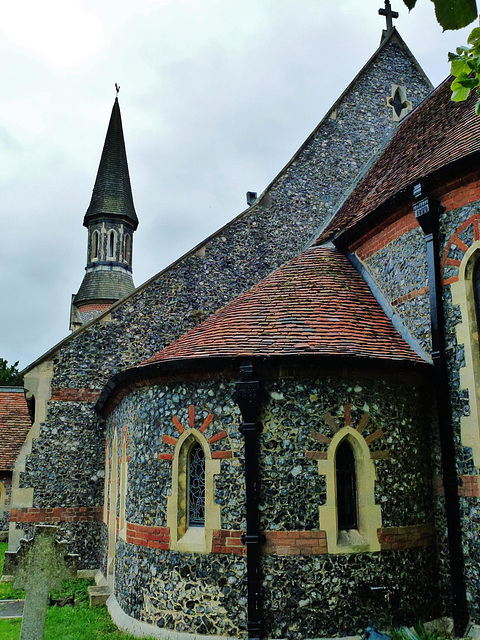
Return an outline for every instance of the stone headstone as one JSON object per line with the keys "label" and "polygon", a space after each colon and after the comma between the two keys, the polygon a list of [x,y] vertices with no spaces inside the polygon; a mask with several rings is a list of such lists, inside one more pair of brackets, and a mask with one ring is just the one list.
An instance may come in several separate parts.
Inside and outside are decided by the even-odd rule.
{"label": "stone headstone", "polygon": [[23,539],[17,552],[6,552],[4,571],[15,576],[14,588],[25,590],[26,594],[21,631],[20,640],[43,640],[46,610],[49,590],[61,589],[62,580],[76,576],[78,555],[67,554],[67,543],[56,541],[57,526],[38,525],[35,529],[35,537],[29,540]]}

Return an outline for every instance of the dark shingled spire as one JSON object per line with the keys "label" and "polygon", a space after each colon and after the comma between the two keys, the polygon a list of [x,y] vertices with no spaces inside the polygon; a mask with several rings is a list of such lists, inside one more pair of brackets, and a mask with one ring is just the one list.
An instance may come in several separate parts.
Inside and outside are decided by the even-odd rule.
{"label": "dark shingled spire", "polygon": [[118,97],[113,106],[91,200],[83,221],[88,230],[86,273],[77,294],[73,296],[70,319],[70,328],[74,330],[103,312],[112,304],[134,291],[135,287],[132,276],[133,235],[138,225],[138,221],[133,202]]}
{"label": "dark shingled spire", "polygon": [[118,98],[116,98],[113,107],[100,162],[91,200],[83,221],[84,226],[88,226],[88,222],[93,218],[102,216],[117,216],[129,219],[136,230],[138,220],[134,206],[131,188]]}

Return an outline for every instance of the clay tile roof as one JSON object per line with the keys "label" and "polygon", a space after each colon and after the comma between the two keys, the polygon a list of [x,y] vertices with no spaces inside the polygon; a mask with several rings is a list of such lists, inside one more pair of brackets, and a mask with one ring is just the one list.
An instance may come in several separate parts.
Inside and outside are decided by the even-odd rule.
{"label": "clay tile roof", "polygon": [[418,180],[426,177],[439,169],[472,153],[480,151],[480,118],[475,114],[474,103],[478,97],[474,91],[466,102],[455,103],[450,100],[450,92],[451,77],[447,79],[403,121],[386,147],[334,216],[317,241],[318,245],[341,234],[365,218],[397,192],[413,186]]}
{"label": "clay tile roof", "polygon": [[0,470],[11,470],[22,446],[24,442],[31,425],[27,404],[24,395],[23,388],[5,387],[0,387]]}
{"label": "clay tile roof", "polygon": [[324,356],[344,356],[374,359],[386,359],[423,362],[398,333],[384,314],[368,287],[346,258],[336,249],[317,247],[308,250],[288,263],[176,341],[139,366],[156,362],[211,357],[315,355]]}

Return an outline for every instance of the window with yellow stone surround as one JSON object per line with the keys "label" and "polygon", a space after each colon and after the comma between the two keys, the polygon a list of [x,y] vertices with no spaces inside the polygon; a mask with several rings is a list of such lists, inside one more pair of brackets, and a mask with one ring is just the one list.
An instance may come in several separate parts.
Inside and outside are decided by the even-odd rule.
{"label": "window with yellow stone surround", "polygon": [[[213,529],[220,529],[220,506],[214,502],[214,476],[220,473],[220,460],[213,459],[209,443],[205,436],[198,430],[194,428],[188,428],[183,431],[176,444],[172,462],[172,492],[167,501],[167,525],[170,529],[170,549],[193,552],[210,552],[212,548]],[[192,485],[192,481],[197,483],[196,490]],[[203,480],[203,491],[199,487]],[[203,479],[199,477],[202,473],[203,464]],[[196,499],[196,505],[191,504]]]}
{"label": "window with yellow stone surround", "polygon": [[0,517],[2,517],[4,512],[6,500],[6,490],[4,485],[1,481],[0,484]]}
{"label": "window with yellow stone surround", "polygon": [[378,539],[378,529],[382,528],[381,507],[375,503],[375,492],[376,472],[374,459],[382,459],[387,457],[387,451],[371,451],[369,445],[384,437],[380,429],[365,438],[363,432],[369,420],[369,415],[364,413],[357,427],[351,425],[350,405],[345,405],[345,424],[340,426],[329,412],[325,412],[323,419],[332,433],[332,437],[312,430],[311,437],[324,445],[328,445],[327,451],[307,452],[307,457],[318,460],[318,472],[326,478],[326,503],[319,507],[319,528],[326,532],[328,553],[347,553],[380,551],[380,543]]}
{"label": "window with yellow stone surround", "polygon": [[104,496],[103,519],[104,524],[108,524],[108,513],[109,491],[109,484],[110,462],[109,458],[110,454],[110,449],[109,442],[107,439],[105,450],[105,462],[104,489]]}
{"label": "window with yellow stone surround", "polygon": [[119,536],[126,541],[126,502],[127,484],[128,468],[127,447],[128,441],[126,429],[122,429],[122,438],[120,456],[120,482],[119,501],[120,499],[119,508]]}
{"label": "window with yellow stone surround", "polygon": [[476,240],[466,251],[459,266],[458,280],[451,283],[452,301],[453,305],[458,305],[460,310],[461,322],[455,325],[457,343],[464,346],[464,366],[460,368],[460,389],[468,391],[470,413],[461,417],[461,433],[462,445],[472,449],[473,460],[475,466],[480,466],[480,361],[479,332],[480,290],[475,295],[475,279],[480,279],[480,241]]}

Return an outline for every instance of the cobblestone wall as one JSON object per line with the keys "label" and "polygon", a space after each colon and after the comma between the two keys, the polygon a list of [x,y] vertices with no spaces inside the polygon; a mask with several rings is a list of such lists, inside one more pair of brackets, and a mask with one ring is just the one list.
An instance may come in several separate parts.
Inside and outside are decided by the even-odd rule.
{"label": "cobblestone wall", "polygon": [[[346,404],[352,426],[356,427],[367,413],[370,417],[363,433],[372,451],[389,452],[375,463],[377,474],[375,501],[382,506],[382,528],[405,527],[434,523],[430,456],[433,445],[429,417],[420,401],[425,391],[410,379],[408,386],[392,381],[377,382],[359,377],[348,380],[332,378],[270,380],[266,385],[266,401],[260,417],[263,429],[259,437],[260,461],[260,512],[262,529],[270,532],[289,531],[305,532],[319,530],[319,507],[325,502],[325,476],[319,476],[316,460],[306,459],[305,451],[327,449],[310,435],[312,430],[331,437],[331,427],[322,416],[328,410],[341,430],[346,421]],[[263,584],[268,637],[296,638],[359,632],[368,621],[386,625],[395,611],[402,622],[439,615],[438,577],[434,551],[427,545],[401,550],[328,556],[325,548],[313,556],[299,545],[295,555],[279,555],[271,542],[263,560]],[[129,460],[126,521],[155,527],[167,525],[167,498],[172,492],[172,459],[157,457],[174,451],[169,439],[179,437],[178,422],[186,429],[193,414],[198,429],[209,414],[214,416],[204,434],[211,442],[212,451],[232,451],[232,457],[222,461],[220,474],[215,477],[215,502],[221,506],[221,530],[245,529],[243,444],[239,433],[240,415],[233,401],[234,381],[212,381],[160,384],[136,390],[124,397],[107,420],[109,442],[116,428],[119,439],[126,428]],[[148,537],[143,545],[117,541],[115,593],[122,607],[133,616],[175,631],[235,635],[245,630],[245,557],[229,553],[192,554],[146,548]],[[370,586],[388,587],[399,600],[376,602]],[[227,434],[218,441],[211,437],[220,431]],[[325,601],[334,614],[325,615]],[[368,438],[381,430],[382,438]]]}
{"label": "cobblestone wall", "polygon": [[104,437],[103,430],[94,412],[92,402],[52,402],[46,422],[42,426],[39,437],[33,441],[32,450],[26,461],[25,472],[21,474],[21,486],[35,487],[34,506],[39,508],[55,506],[64,507],[89,507],[103,504],[104,462]]}
{"label": "cobblestone wall", "polygon": [[[307,141],[295,157],[254,206],[206,241],[202,247],[181,259],[113,308],[110,314],[75,333],[51,354],[54,369],[52,388],[72,390],[100,390],[111,376],[157,352],[301,251],[333,212],[365,163],[384,142],[396,125],[386,101],[393,83],[406,86],[408,99],[417,104],[428,94],[430,86],[412,60],[398,43],[392,39],[378,54]],[[91,403],[51,400],[45,422],[26,462],[26,470],[20,479],[21,487],[33,487],[33,507],[78,506],[94,506],[103,504],[102,478],[104,445],[103,424],[92,414]],[[242,519],[240,511],[230,510],[228,526],[240,528]],[[226,473],[241,461],[222,461],[222,473]],[[227,492],[227,486],[218,483],[219,501]],[[155,516],[156,506],[150,505]]]}
{"label": "cobblestone wall", "polygon": [[[457,453],[457,472],[459,476],[479,476],[480,469],[474,464],[471,448],[463,446],[461,435],[461,419],[470,415],[470,404],[468,392],[461,384],[461,372],[465,365],[465,346],[457,342],[456,327],[462,320],[460,307],[452,302],[451,283],[458,278],[460,261],[478,236],[475,231],[476,219],[480,213],[479,190],[477,179],[473,174],[471,181],[466,177],[449,192],[448,185],[442,184],[442,195],[437,198],[447,206],[440,216],[439,229],[439,248],[442,261],[443,298],[445,326],[445,342],[455,445]],[[430,308],[428,296],[428,269],[426,259],[426,244],[423,232],[417,227],[399,235],[363,260],[365,265],[410,332],[427,351],[431,351],[430,318]],[[480,591],[479,582],[480,548],[478,533],[480,519],[478,497],[461,496],[460,501],[464,542],[467,595],[472,622],[480,623]],[[448,571],[446,524],[444,518],[442,500],[438,497],[437,528],[439,535],[440,562],[443,567],[441,598],[448,601],[445,589],[449,580]],[[440,451],[437,445],[434,455],[435,473],[442,474]],[[449,206],[450,201],[458,204],[454,209]],[[362,246],[356,249],[362,254]]]}
{"label": "cobblestone wall", "polygon": [[10,503],[11,491],[11,472],[0,472],[0,483],[2,483],[5,489],[4,497],[0,496],[0,540],[1,538],[1,532],[6,532],[9,528],[10,512],[4,507],[9,507]]}

